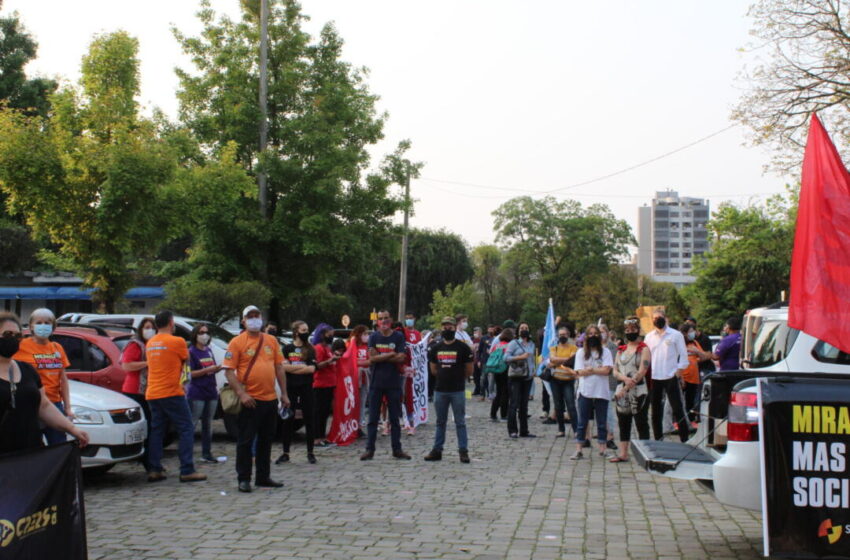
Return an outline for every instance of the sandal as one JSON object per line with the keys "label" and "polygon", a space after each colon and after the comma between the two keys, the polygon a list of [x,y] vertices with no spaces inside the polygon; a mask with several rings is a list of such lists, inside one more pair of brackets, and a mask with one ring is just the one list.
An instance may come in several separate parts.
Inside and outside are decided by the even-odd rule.
{"label": "sandal", "polygon": [[609,459],[609,463],[614,463],[629,462],[629,459],[618,456],[614,456]]}

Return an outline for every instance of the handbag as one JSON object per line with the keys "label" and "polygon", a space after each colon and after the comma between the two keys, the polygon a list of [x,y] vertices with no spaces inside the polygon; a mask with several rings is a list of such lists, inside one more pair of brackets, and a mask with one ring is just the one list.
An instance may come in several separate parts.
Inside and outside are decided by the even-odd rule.
{"label": "handbag", "polygon": [[541,380],[545,382],[549,382],[553,379],[553,375],[552,371],[549,367],[545,367],[539,376]]}
{"label": "handbag", "polygon": [[[219,392],[219,396],[223,412],[227,414],[239,414],[242,409],[242,405],[240,397],[236,392],[229,384],[225,384]],[[261,351],[264,340],[264,335],[260,335],[260,340],[255,353],[250,362],[246,371],[244,379],[242,381],[243,385],[247,384],[248,377]]]}

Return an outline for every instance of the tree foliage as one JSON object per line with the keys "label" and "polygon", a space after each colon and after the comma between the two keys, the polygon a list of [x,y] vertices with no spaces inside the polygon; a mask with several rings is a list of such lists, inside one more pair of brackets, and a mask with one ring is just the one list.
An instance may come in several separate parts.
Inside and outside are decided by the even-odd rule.
{"label": "tree foliage", "polygon": [[749,15],[754,22],[754,52],[762,55],[755,66],[743,75],[749,90],[742,98],[733,113],[733,118],[752,129],[754,144],[767,144],[774,148],[774,165],[781,171],[796,170],[800,164],[807,134],[809,117],[812,112],[817,112],[827,128],[836,132],[843,140],[844,145],[850,145],[850,118],[846,110],[850,97],[850,35],[847,30],[850,6],[837,0],[759,0],[750,7]]}
{"label": "tree foliage", "polygon": [[26,78],[25,65],[36,56],[37,44],[21,23],[16,13],[0,19],[0,101],[5,102],[8,107],[24,110],[29,114],[47,115],[49,107],[49,95],[55,91],[57,85],[54,80],[43,78]]}
{"label": "tree foliage", "polygon": [[179,223],[180,209],[177,195],[169,186],[176,162],[170,148],[158,135],[154,124],[138,116],[135,97],[138,93],[137,41],[122,31],[96,37],[83,61],[81,88],[65,88],[52,97],[54,115],[49,119],[10,110],[0,113],[0,186],[8,196],[11,209],[22,214],[35,234],[47,237],[94,291],[94,300],[108,311],[114,310],[115,303],[133,283],[132,266],[135,259],[149,257],[167,240],[174,224]]}
{"label": "tree foliage", "polygon": [[248,305],[256,305],[264,308],[271,300],[271,293],[262,283],[249,281],[226,284],[210,280],[201,280],[185,277],[165,284],[166,298],[159,307],[171,310],[178,314],[209,321],[220,324],[237,315]]}
{"label": "tree foliage", "polygon": [[430,316],[427,321],[431,328],[440,329],[442,318],[448,316],[453,317],[460,313],[468,315],[470,326],[481,326],[483,322],[483,302],[479,291],[474,288],[473,282],[466,282],[460,285],[448,285],[442,290],[436,290],[433,294],[430,310]]}

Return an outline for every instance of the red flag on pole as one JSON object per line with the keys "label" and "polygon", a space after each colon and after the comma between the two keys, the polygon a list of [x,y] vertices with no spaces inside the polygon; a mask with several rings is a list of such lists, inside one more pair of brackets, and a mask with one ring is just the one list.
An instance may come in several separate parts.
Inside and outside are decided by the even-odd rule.
{"label": "red flag on pole", "polygon": [[804,156],[799,205],[791,269],[789,316],[789,325],[826,342],[845,352],[850,353],[850,176],[833,144],[817,116],[813,113]]}

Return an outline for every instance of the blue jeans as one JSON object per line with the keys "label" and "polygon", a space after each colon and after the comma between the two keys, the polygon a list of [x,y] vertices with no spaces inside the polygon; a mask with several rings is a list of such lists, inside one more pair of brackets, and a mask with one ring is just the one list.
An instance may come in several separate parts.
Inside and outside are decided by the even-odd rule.
{"label": "blue jeans", "polygon": [[392,449],[394,452],[402,450],[400,437],[401,431],[400,427],[401,405],[402,392],[400,387],[385,387],[372,384],[369,394],[369,420],[367,432],[367,440],[366,451],[375,451],[377,435],[377,425],[379,420],[382,396],[386,396],[388,401],[388,417],[391,427],[391,439]]}
{"label": "blue jeans", "polygon": [[189,399],[188,402],[191,410],[193,431],[199,419],[201,420],[202,434],[201,432],[202,453],[202,457],[207,458],[211,458],[212,421],[217,408],[218,400],[195,400]]}
{"label": "blue jeans", "polygon": [[434,405],[436,417],[436,426],[435,439],[433,449],[437,451],[442,451],[444,447],[446,432],[448,412],[449,406],[451,406],[455,423],[457,435],[459,452],[468,450],[468,443],[467,430],[465,422],[465,391],[451,392],[434,392]]}
{"label": "blue jeans", "polygon": [[[48,445],[52,445],[60,443],[64,443],[67,439],[66,432],[45,426],[42,432]],[[65,411],[63,402],[51,403],[64,415]]]}
{"label": "blue jeans", "polygon": [[558,429],[559,433],[565,433],[564,411],[568,412],[570,419],[570,424],[575,436],[578,432],[578,416],[576,406],[575,388],[576,380],[561,380],[553,378],[550,382],[550,386],[552,390],[552,396]]}
{"label": "blue jeans", "polygon": [[191,415],[187,401],[184,396],[174,396],[147,401],[151,411],[151,432],[149,440],[150,448],[148,458],[150,471],[159,472],[163,470],[161,462],[163,453],[163,441],[166,428],[169,422],[175,427],[179,434],[178,452],[180,463],[180,475],[187,475],[195,472],[193,460],[193,447],[194,431]]}
{"label": "blue jeans", "polygon": [[609,402],[607,399],[597,398],[591,399],[579,394],[578,401],[578,428],[576,442],[584,442],[586,439],[586,431],[590,415],[592,410],[597,427],[597,440],[601,443],[605,444],[607,437],[607,417]]}

